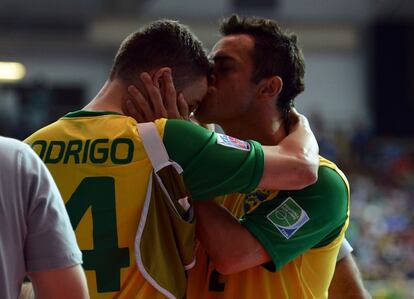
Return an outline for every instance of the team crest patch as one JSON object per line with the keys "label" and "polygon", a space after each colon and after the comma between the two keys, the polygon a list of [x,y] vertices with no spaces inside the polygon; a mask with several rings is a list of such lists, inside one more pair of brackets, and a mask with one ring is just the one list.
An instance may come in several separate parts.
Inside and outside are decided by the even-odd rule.
{"label": "team crest patch", "polygon": [[262,189],[258,189],[253,192],[246,195],[244,199],[244,213],[248,213],[252,211],[260,205],[264,201],[272,199],[273,197],[269,198],[269,195],[273,194],[276,192]]}
{"label": "team crest patch", "polygon": [[229,147],[246,151],[250,151],[251,149],[250,144],[247,142],[230,136],[218,133],[217,136],[217,143],[227,147]]}
{"label": "team crest patch", "polygon": [[286,239],[288,239],[295,234],[296,231],[298,230],[310,219],[305,210],[304,210],[289,196],[283,203],[267,215],[267,217]]}

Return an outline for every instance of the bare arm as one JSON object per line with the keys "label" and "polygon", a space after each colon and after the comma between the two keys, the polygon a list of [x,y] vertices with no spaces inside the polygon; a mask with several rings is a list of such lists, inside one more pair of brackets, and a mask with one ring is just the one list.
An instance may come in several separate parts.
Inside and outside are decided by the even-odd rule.
{"label": "bare arm", "polygon": [[329,299],[367,299],[371,298],[367,290],[364,288],[360,273],[356,264],[351,254],[349,254],[337,262],[335,272],[331,284],[329,288]]}
{"label": "bare arm", "polygon": [[80,299],[84,299],[89,298],[87,283],[82,267],[79,265],[68,267],[68,268],[37,272],[31,272],[29,275],[32,281],[35,294],[38,299],[50,299],[54,298],[65,299],[71,299],[75,298]]}
{"label": "bare arm", "polygon": [[292,108],[292,117],[297,119],[290,128],[290,133],[276,146],[263,146],[265,157],[265,164],[263,176],[258,188],[268,189],[293,190],[301,189],[316,182],[319,163],[318,151],[319,151],[317,142],[310,128],[308,121],[305,116],[299,114]]}
{"label": "bare arm", "polygon": [[213,201],[200,201],[195,203],[195,208],[197,236],[210,257],[217,271],[226,275],[242,271],[247,269],[267,262],[271,260],[270,256],[256,238],[245,228],[223,207]]}

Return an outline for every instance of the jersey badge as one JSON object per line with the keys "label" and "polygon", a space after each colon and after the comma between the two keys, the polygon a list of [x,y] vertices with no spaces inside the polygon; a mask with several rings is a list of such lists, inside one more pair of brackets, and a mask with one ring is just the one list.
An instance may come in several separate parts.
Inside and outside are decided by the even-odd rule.
{"label": "jersey badge", "polygon": [[259,206],[262,202],[273,199],[277,194],[278,192],[261,189],[257,189],[253,192],[248,194],[247,193],[244,199],[244,211],[245,213],[249,213],[251,212]]}
{"label": "jersey badge", "polygon": [[251,147],[249,143],[245,141],[226,135],[218,133],[217,134],[217,144],[223,145],[224,146],[233,148],[245,151],[250,151],[251,149]]}
{"label": "jersey badge", "polygon": [[273,224],[286,239],[288,239],[292,236],[310,219],[305,210],[304,210],[289,196],[283,203],[267,215],[268,220]]}

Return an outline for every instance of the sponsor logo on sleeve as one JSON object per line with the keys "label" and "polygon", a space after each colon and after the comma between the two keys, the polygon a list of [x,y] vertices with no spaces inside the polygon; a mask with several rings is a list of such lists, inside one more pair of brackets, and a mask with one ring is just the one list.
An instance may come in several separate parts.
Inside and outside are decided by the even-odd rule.
{"label": "sponsor logo on sleeve", "polygon": [[286,239],[288,239],[291,237],[310,219],[305,210],[304,210],[289,196],[282,204],[272,211],[267,215],[268,220],[273,224]]}
{"label": "sponsor logo on sleeve", "polygon": [[217,136],[217,143],[224,146],[233,148],[246,151],[250,151],[251,149],[251,147],[249,143],[245,141],[226,135],[218,133]]}

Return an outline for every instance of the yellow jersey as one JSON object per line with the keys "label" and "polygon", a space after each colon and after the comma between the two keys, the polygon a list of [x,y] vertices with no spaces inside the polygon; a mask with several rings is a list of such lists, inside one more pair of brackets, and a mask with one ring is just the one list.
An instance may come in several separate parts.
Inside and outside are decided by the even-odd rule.
{"label": "yellow jersey", "polygon": [[[25,140],[38,154],[45,163],[52,174],[62,195],[83,256],[83,263],[88,283],[91,298],[129,298],[148,299],[166,298],[146,281],[138,270],[134,254],[134,242],[152,168],[141,141],[134,119],[115,113],[106,112],[78,111],[69,114],[50,125],[36,132]],[[155,122],[158,132],[162,137],[170,157],[184,168],[184,179],[194,199],[212,198],[217,195],[235,191],[246,192],[256,188],[263,170],[263,154],[260,144],[248,142],[249,151],[227,147],[217,142],[218,135],[210,132],[188,122],[162,119]],[[212,174],[202,180],[196,179],[206,173]],[[224,170],[216,167],[217,163],[225,166]]]}
{"label": "yellow jersey", "polygon": [[249,195],[237,194],[229,195],[218,199],[235,217],[240,218],[241,223],[259,240],[272,258],[272,262],[229,275],[222,275],[215,270],[202,246],[198,248],[196,257],[197,263],[195,267],[189,271],[187,299],[252,299],[257,298],[264,299],[268,298],[289,299],[318,299],[327,298],[329,285],[334,273],[337,255],[342,242],[349,220],[349,185],[343,173],[331,162],[321,157],[318,182],[302,190],[273,192],[265,190],[257,190]]}

